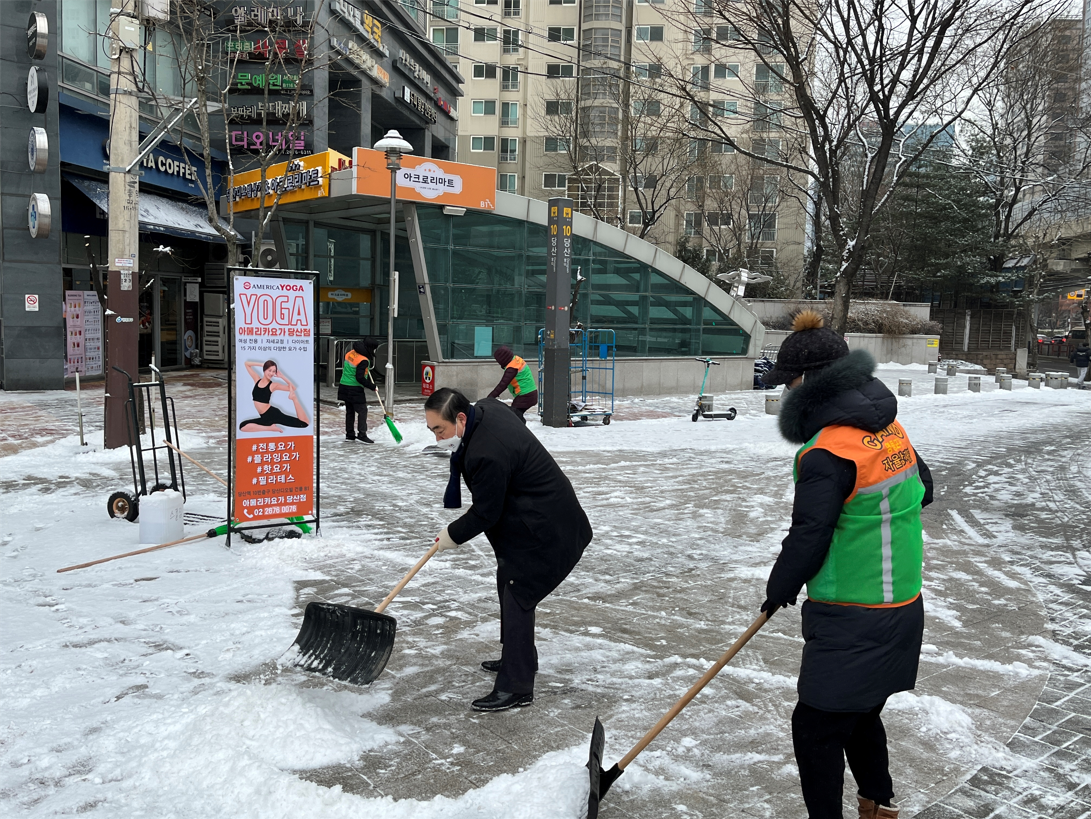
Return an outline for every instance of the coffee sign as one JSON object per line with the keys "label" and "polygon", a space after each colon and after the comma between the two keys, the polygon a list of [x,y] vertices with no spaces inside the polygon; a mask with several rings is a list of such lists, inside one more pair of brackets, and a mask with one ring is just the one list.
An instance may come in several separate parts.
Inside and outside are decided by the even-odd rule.
{"label": "coffee sign", "polygon": [[27,26],[27,48],[28,56],[33,60],[39,60],[45,57],[48,46],[48,37],[49,31],[48,20],[45,14],[41,12],[32,12],[29,18]]}

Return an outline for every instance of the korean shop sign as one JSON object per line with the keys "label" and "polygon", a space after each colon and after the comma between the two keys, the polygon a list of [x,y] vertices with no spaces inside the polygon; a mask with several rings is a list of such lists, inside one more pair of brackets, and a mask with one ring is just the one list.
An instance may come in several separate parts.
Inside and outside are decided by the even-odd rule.
{"label": "korean shop sign", "polygon": [[398,99],[415,111],[419,115],[431,123],[436,123],[438,118],[434,108],[420,95],[415,92],[408,86],[403,86],[401,92],[398,96]]}
{"label": "korean shop sign", "polygon": [[345,56],[348,60],[384,86],[390,85],[390,73],[377,61],[374,56],[353,40],[347,37],[330,36],[330,43],[333,48]]}
{"label": "korean shop sign", "polygon": [[267,62],[271,56],[285,60],[306,60],[311,52],[308,38],[288,37],[266,37],[244,36],[242,37],[233,37],[227,41],[226,48],[229,58],[247,61]]}
{"label": "korean shop sign", "polygon": [[[496,187],[496,172],[494,168],[452,162],[407,154],[402,156],[402,168],[397,172],[396,183],[397,199],[488,210],[495,209]],[[355,193],[386,198],[390,196],[390,175],[383,152],[356,147],[353,154],[354,186]]]}
{"label": "korean shop sign", "polygon": [[[266,173],[264,202],[267,207],[278,201],[284,203],[308,200],[326,197],[329,193],[329,177],[331,171],[348,165],[348,157],[332,150],[269,166]],[[252,170],[234,176],[229,191],[234,212],[253,210],[260,208],[262,187],[260,170]]]}
{"label": "korean shop sign", "polygon": [[368,44],[385,56],[389,56],[389,51],[382,44],[382,22],[371,14],[356,7],[345,0],[331,0],[330,9],[336,13],[352,28],[365,39]]}

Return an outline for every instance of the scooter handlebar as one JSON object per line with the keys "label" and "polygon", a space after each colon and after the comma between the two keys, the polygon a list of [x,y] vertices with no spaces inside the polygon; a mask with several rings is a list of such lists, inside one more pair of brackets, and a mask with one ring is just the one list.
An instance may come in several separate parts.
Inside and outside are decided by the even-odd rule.
{"label": "scooter handlebar", "polygon": [[709,358],[695,357],[695,361],[696,360],[707,365],[714,365],[719,366],[721,362],[717,362]]}

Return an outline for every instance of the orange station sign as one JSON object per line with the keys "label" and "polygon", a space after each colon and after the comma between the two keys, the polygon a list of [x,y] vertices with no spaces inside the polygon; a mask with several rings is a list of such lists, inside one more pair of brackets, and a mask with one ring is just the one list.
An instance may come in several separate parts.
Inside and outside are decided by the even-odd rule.
{"label": "orange station sign", "polygon": [[[493,168],[422,157],[407,154],[402,156],[402,167],[397,173],[396,196],[398,200],[420,202],[485,210],[495,210],[496,188],[496,172]],[[355,193],[386,198],[390,197],[390,172],[386,166],[385,153],[371,149],[354,148],[353,159]]]}

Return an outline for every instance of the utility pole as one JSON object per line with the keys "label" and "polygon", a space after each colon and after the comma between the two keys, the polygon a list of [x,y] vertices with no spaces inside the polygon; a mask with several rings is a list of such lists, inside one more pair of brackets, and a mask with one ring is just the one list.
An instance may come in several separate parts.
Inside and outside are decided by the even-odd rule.
{"label": "utility pole", "polygon": [[138,381],[139,301],[140,287],[138,242],[139,238],[138,204],[139,166],[127,171],[136,156],[139,139],[139,103],[134,72],[135,54],[142,44],[140,24],[137,14],[138,0],[114,0],[119,12],[113,19],[110,32],[111,62],[109,170],[107,312],[105,316],[106,354],[105,447],[111,449],[129,445],[125,405],[128,395],[128,381],[115,367],[126,371],[134,380]]}

